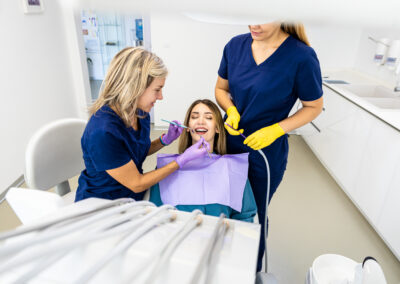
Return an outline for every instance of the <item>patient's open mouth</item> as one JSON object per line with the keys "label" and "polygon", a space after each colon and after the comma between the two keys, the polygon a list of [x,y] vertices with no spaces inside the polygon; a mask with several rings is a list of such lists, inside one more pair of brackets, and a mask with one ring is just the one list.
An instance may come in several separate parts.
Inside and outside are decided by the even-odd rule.
{"label": "patient's open mouth", "polygon": [[203,134],[207,133],[208,129],[201,127],[197,128],[195,128],[195,130],[196,134],[201,135],[205,135]]}

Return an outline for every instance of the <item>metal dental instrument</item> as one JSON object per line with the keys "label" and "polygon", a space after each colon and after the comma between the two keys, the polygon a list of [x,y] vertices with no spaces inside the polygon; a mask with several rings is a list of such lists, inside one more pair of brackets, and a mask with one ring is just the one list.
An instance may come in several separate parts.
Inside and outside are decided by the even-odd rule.
{"label": "metal dental instrument", "polygon": [[[202,283],[207,283],[206,280],[211,278],[213,272],[213,268],[209,266],[212,261],[213,257],[220,253],[220,249],[223,247],[219,245],[219,239],[221,238],[223,239],[226,233],[227,225],[225,222],[225,214],[221,213],[219,217],[218,221],[214,228],[211,238],[209,239],[203,252],[201,258],[191,279],[190,284],[195,284],[199,283],[199,280],[202,279]],[[203,273],[205,273],[205,277],[201,277]]]}
{"label": "metal dental instrument", "polygon": [[191,128],[184,125],[179,124],[174,122],[163,119],[160,120],[168,123],[169,123],[173,125],[175,125],[179,127],[188,129],[192,131],[193,131],[195,130]]}
{"label": "metal dental instrument", "polygon": [[0,266],[0,274],[8,270],[22,265],[38,258],[39,257],[49,256],[50,257],[56,253],[61,250],[69,250],[77,248],[80,246],[84,246],[94,241],[110,237],[119,234],[128,232],[134,230],[148,220],[161,212],[167,210],[175,208],[170,205],[164,205],[157,208],[153,211],[138,219],[134,221],[125,223],[109,230],[99,233],[95,233],[83,236],[79,238],[68,239],[51,244],[45,247],[47,248],[34,247],[27,251],[22,255],[17,255]]}
{"label": "metal dental instrument", "polygon": [[72,224],[63,227],[45,234],[41,234],[37,235],[32,238],[27,240],[25,239],[17,240],[8,244],[7,244],[0,248],[0,254],[3,256],[11,254],[20,251],[25,248],[40,243],[45,242],[50,240],[67,234],[76,230],[94,223],[99,220],[101,220],[109,216],[116,215],[127,210],[135,207],[144,206],[153,206],[155,205],[147,201],[140,201],[136,202],[132,202],[122,205],[114,207],[111,207],[101,211],[97,214],[92,216],[87,217]]}
{"label": "metal dental instrument", "polygon": [[[228,126],[230,128],[236,131],[238,131],[238,130],[233,128],[232,126],[225,122],[224,124]],[[241,133],[240,134],[245,140],[247,137]]]}
{"label": "metal dental instrument", "polygon": [[[210,153],[209,153],[207,149],[206,150],[208,155],[210,159],[212,158]],[[203,142],[202,146],[203,144],[203,147],[207,147],[206,146]]]}
{"label": "metal dental instrument", "polygon": [[[96,275],[99,270],[100,270],[115,257],[125,252],[134,243],[141,237],[149,231],[158,226],[168,221],[172,221],[176,219],[176,214],[172,212],[168,212],[168,214],[164,214],[153,219],[144,224],[139,228],[128,233],[128,235],[111,251],[97,262],[74,281],[75,284],[81,284],[88,283],[90,279]],[[168,207],[164,207],[165,211],[169,208]]]}
{"label": "metal dental instrument", "polygon": [[[199,226],[203,221],[199,214],[204,215],[200,210],[197,209],[192,212],[191,216],[187,222],[186,222],[172,234],[166,239],[166,241],[157,248],[148,259],[148,260],[143,262],[138,266],[132,268],[131,272],[121,284],[131,284],[133,279],[138,276],[138,274],[153,263],[156,263],[152,271],[157,271],[157,273],[150,273],[150,275],[145,283],[153,283],[159,275],[160,271],[156,266],[165,265],[163,259],[166,253],[171,250],[175,250],[175,246],[179,245],[186,236],[194,229],[193,225]],[[169,259],[166,260],[169,261]]]}
{"label": "metal dental instrument", "polygon": [[207,151],[207,153],[210,159],[212,158],[210,153]]}
{"label": "metal dental instrument", "polygon": [[120,199],[116,199],[109,203],[105,204],[98,205],[92,208],[88,208],[65,216],[40,223],[27,226],[22,227],[24,228],[17,229],[13,231],[8,231],[0,234],[0,241],[9,238],[14,237],[35,231],[39,231],[60,223],[67,220],[71,220],[79,217],[86,216],[89,214],[103,210],[112,207],[121,205],[126,203],[135,202],[132,198],[122,198]]}
{"label": "metal dental instrument", "polygon": [[[188,127],[184,125],[179,124],[174,122],[163,119],[161,119],[162,121],[175,125],[179,127],[185,128],[191,130],[192,133],[195,133],[195,130],[192,128]],[[207,153],[210,159],[211,158],[212,158],[210,153],[207,150]]]}
{"label": "metal dental instrument", "polygon": [[177,230],[174,236],[162,247],[160,252],[157,257],[155,257],[150,259],[155,259],[155,264],[153,268],[145,282],[146,283],[157,283],[156,281],[158,277],[163,274],[163,268],[168,267],[168,263],[169,263],[172,255],[185,238],[191,233],[194,229],[202,224],[203,220],[198,214],[204,214],[199,210],[194,210],[191,216],[187,222]]}

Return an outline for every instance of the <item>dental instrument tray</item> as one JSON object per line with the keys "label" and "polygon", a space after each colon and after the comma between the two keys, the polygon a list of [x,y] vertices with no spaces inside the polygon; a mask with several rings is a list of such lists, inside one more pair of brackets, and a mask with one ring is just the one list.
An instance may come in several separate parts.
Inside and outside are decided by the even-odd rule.
{"label": "dental instrument tray", "polygon": [[260,231],[260,225],[225,218],[204,215],[198,210],[190,213],[177,210],[168,204],[157,208],[149,201],[137,201],[127,198],[112,201],[102,199],[90,198],[68,205],[64,205],[46,216],[38,219],[9,232],[0,233],[0,283],[159,283],[226,283],[237,284],[254,283]]}

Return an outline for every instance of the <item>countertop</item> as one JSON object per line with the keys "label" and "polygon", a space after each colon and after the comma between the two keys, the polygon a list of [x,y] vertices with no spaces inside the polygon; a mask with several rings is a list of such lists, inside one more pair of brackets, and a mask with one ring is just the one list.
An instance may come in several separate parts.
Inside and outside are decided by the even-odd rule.
{"label": "countertop", "polygon": [[[364,99],[343,88],[344,84],[332,84],[324,82],[324,80],[342,80],[350,84],[362,84],[379,85],[388,88],[389,90],[393,90],[394,86],[386,85],[388,84],[375,78],[359,72],[358,71],[346,69],[347,70],[336,70],[330,71],[328,70],[323,72],[323,85],[327,87],[340,94],[357,105],[388,124],[399,131],[400,131],[400,109],[383,109],[376,106]],[[400,101],[400,91],[398,95]]]}

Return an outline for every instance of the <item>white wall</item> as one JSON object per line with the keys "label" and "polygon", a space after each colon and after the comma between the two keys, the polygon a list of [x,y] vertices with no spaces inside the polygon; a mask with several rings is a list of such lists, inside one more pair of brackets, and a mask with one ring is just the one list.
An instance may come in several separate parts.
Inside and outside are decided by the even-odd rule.
{"label": "white wall", "polygon": [[321,68],[324,70],[330,69],[353,68],[355,63],[358,51],[362,30],[360,27],[344,26],[340,26],[333,24],[317,24],[305,24],[306,32],[312,46],[316,52],[320,62]]}
{"label": "white wall", "polygon": [[376,43],[375,43],[367,38],[370,36],[377,39],[381,38],[386,37],[390,39],[400,39],[400,29],[390,28],[365,28],[362,32],[361,38],[359,44],[358,51],[355,64],[355,69],[359,71],[367,74],[381,81],[386,84],[393,89],[396,81],[396,77],[393,71],[388,69],[386,66],[382,65],[378,66],[373,62],[373,58],[375,53],[376,47]]}
{"label": "white wall", "polygon": [[247,31],[247,27],[243,26],[218,25],[199,22],[190,19],[180,14],[156,13],[152,13],[150,19],[152,52],[153,51],[163,59],[169,70],[169,74],[164,89],[164,100],[157,102],[154,109],[155,117],[155,126],[164,125],[160,120],[162,118],[170,120],[175,119],[183,120],[187,109],[192,102],[197,99],[202,98],[214,99],[214,89],[217,77],[217,73],[222,55],[224,46],[233,36]]}
{"label": "white wall", "polygon": [[68,36],[65,30],[64,17],[58,0],[45,1],[45,11],[41,14],[34,14],[24,15],[21,1],[0,0],[0,36],[1,40],[0,51],[0,92],[2,107],[0,114],[0,125],[1,141],[0,147],[0,193],[24,172],[24,154],[27,143],[32,134],[44,124],[56,119],[67,117],[78,117],[77,97],[75,93],[76,87],[71,70]]}
{"label": "white wall", "polygon": [[[204,23],[192,20],[180,14],[164,13],[151,13],[151,33],[152,51],[159,55],[165,62],[170,72],[164,91],[164,100],[156,103],[154,110],[155,114],[155,126],[164,125],[159,118],[171,119],[183,119],[188,106],[195,100],[199,98],[208,98],[214,100],[214,88],[217,76],[217,72],[222,55],[224,45],[235,35],[248,32],[247,26],[240,26]],[[362,28],[339,26],[332,24],[319,25],[314,23],[305,26],[311,44],[316,51],[323,69],[349,68],[353,67],[355,62]]]}

